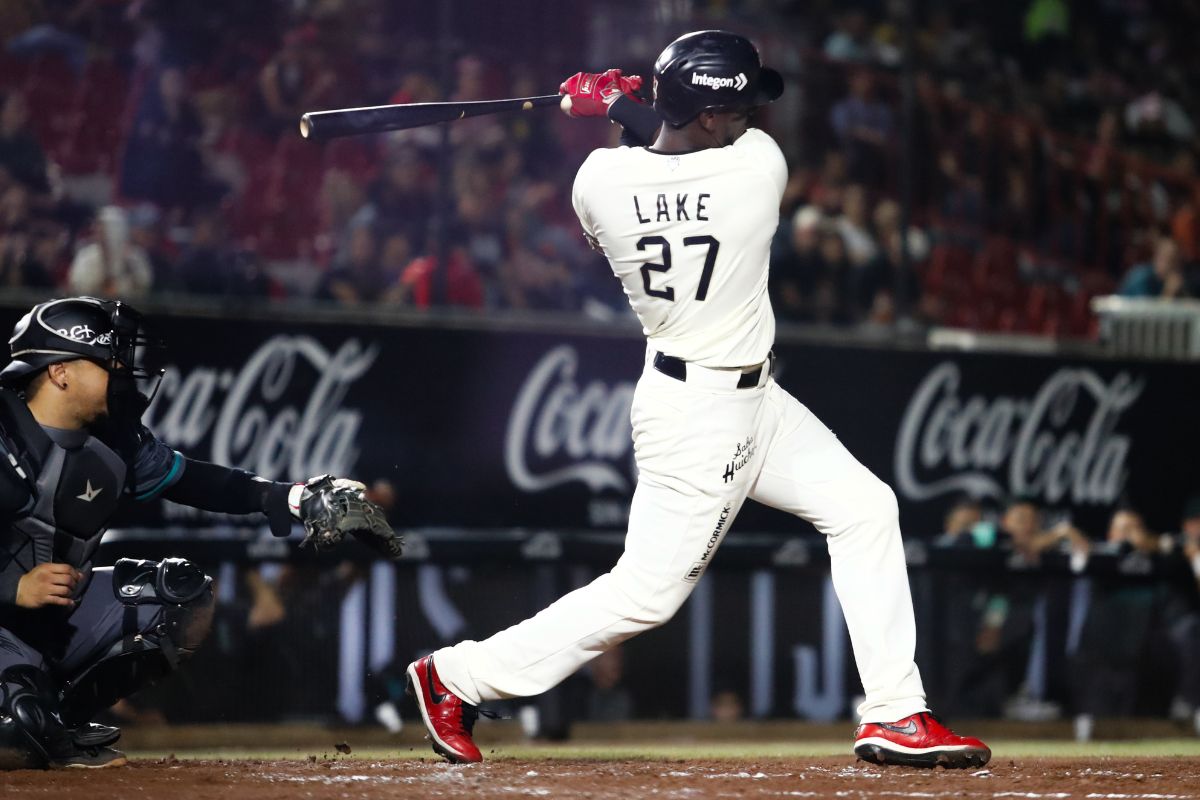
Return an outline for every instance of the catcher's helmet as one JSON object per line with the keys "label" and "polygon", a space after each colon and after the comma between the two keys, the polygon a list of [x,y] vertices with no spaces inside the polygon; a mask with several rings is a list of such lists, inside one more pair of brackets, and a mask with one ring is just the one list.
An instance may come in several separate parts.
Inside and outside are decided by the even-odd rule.
{"label": "catcher's helmet", "polygon": [[654,67],[654,109],[663,120],[674,127],[682,127],[704,111],[750,108],[770,103],[783,93],[783,79],[779,72],[762,66],[757,49],[746,37],[726,31],[708,30],[685,34],[670,44],[659,56]]}
{"label": "catcher's helmet", "polygon": [[146,370],[136,363],[137,349],[147,344],[142,328],[142,316],[131,307],[118,300],[105,300],[89,297],[74,297],[48,301],[35,306],[17,322],[9,343],[12,360],[0,373],[0,383],[8,385],[20,384],[51,364],[83,358],[94,360],[108,368],[121,367],[127,370],[131,377],[139,378],[148,376]]}

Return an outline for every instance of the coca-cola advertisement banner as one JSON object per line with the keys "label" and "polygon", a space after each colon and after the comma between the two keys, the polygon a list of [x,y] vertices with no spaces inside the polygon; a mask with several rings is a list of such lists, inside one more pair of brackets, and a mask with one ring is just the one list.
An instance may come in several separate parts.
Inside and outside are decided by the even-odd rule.
{"label": "coca-cola advertisement banner", "polygon": [[[272,479],[301,479],[326,471],[395,484],[398,517],[412,527],[621,529],[636,479],[628,416],[646,345],[634,332],[600,335],[395,325],[220,319],[177,315],[164,325],[171,363],[145,419],[157,434],[191,457],[238,466]],[[1175,527],[1185,496],[1200,489],[1195,450],[1200,441],[1200,419],[1189,391],[1194,365],[821,345],[783,340],[777,346],[777,380],[826,422],[858,458],[896,489],[908,535],[936,535],[949,502],[964,492],[997,500],[1012,495],[1033,496],[1099,535],[1114,504],[1130,502],[1161,530]],[[738,518],[737,530],[796,532],[805,524],[750,503]],[[212,521],[185,509],[165,504],[138,516],[153,525]]]}

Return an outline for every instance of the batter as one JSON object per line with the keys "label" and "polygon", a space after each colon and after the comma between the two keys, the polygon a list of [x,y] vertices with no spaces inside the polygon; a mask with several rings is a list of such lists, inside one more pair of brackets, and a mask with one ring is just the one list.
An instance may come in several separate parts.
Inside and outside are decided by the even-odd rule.
{"label": "batter", "polygon": [[981,740],[954,735],[929,713],[915,657],[915,624],[894,492],[854,458],[825,425],[772,379],[773,314],[768,295],[769,251],[788,174],[784,156],[769,135],[748,125],[751,111],[781,96],[782,77],[761,65],[757,50],[745,37],[719,30],[684,35],[666,48],[655,64],[653,110],[630,98],[642,81],[616,71],[576,75],[563,84],[564,106],[573,116],[607,116],[624,124],[628,140],[654,141],[649,147],[625,146],[594,151],[577,171],[572,200],[586,237],[608,259],[644,329],[648,344],[630,415],[638,474],[624,552],[612,571],[560,599],[532,618],[481,641],[465,641],[410,664],[408,677],[436,751],[456,763],[483,760],[470,735],[479,703],[538,694],[553,687],[601,652],[671,619],[696,585],[747,498],[802,517],[827,536],[834,584],[845,615],[865,694],[854,751],[865,760],[918,766],[981,767],[991,756]]}

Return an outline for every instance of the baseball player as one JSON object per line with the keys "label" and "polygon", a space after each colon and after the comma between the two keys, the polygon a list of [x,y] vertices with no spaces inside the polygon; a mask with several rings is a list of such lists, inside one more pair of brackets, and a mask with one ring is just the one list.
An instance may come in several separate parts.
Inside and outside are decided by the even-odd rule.
{"label": "baseball player", "polygon": [[865,694],[854,750],[859,757],[879,763],[956,767],[981,766],[991,753],[979,739],[956,736],[929,713],[914,656],[915,625],[894,493],[851,455],[830,430],[772,379],[773,315],[767,292],[769,250],[787,177],[785,158],[771,137],[749,125],[752,109],[777,99],[784,89],[781,74],[761,66],[757,49],[740,34],[702,30],[671,42],[654,64],[653,109],[632,99],[642,80],[616,71],[575,75],[562,85],[564,107],[574,116],[606,116],[624,125],[626,146],[594,151],[579,168],[572,201],[588,241],[607,257],[648,337],[644,369],[635,391],[631,415],[638,480],[632,501],[625,551],[612,570],[532,617],[483,641],[463,641],[410,664],[407,677],[436,751],[453,762],[481,761],[471,735],[479,704],[498,699],[534,695],[551,688],[599,653],[672,618],[703,574],[747,497],[806,519],[827,536],[835,588],[844,611]]}
{"label": "baseball player", "polygon": [[201,642],[211,622],[213,603],[211,580],[198,566],[177,557],[157,562],[120,558],[113,567],[93,568],[94,555],[108,523],[123,503],[163,497],[187,505],[223,513],[265,513],[273,535],[288,536],[294,518],[304,522],[308,542],[319,548],[333,546],[349,532],[394,559],[402,546],[377,507],[363,498],[363,484],[324,476],[298,484],[271,482],[244,471],[188,459],[155,437],[139,420],[149,402],[137,381],[155,378],[135,357],[152,347],[139,314],[123,302],[77,297],[39,303],[17,323],[10,341],[12,360],[0,373],[0,647],[0,768],[98,768],[124,765],[125,757],[113,747],[120,730],[89,722],[96,713],[174,670]]}

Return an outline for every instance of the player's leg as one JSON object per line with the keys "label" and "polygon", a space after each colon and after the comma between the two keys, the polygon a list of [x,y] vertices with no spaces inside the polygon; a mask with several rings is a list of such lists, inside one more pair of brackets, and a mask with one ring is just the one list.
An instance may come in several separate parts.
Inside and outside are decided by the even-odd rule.
{"label": "player's leg", "polygon": [[[536,695],[558,684],[590,659],[629,638],[668,621],[687,598],[735,518],[749,488],[750,470],[727,468],[756,427],[761,408],[761,390],[714,392],[691,389],[669,377],[651,373],[640,381],[633,412],[635,447],[640,473],[631,508],[625,551],[612,571],[560,599],[535,616],[481,641],[465,641],[409,666],[409,679],[437,750],[453,760],[480,760],[469,735],[474,710],[445,707],[441,698],[452,696],[470,706],[496,699]],[[448,719],[435,720],[443,706]]]}
{"label": "player's leg", "polygon": [[976,762],[985,764],[987,756],[972,744],[946,738],[940,724],[927,713],[924,690],[915,660],[916,628],[895,496],[892,490],[858,461],[817,417],[774,383],[769,390],[763,424],[766,452],[750,498],[806,519],[827,537],[834,586],[844,613],[866,699],[858,709],[865,726],[913,738],[910,749],[923,750],[932,736],[950,748],[916,754],[906,763],[932,765],[962,752]]}
{"label": "player's leg", "polygon": [[[167,559],[161,562],[120,559],[115,567],[94,570],[90,583],[70,621],[75,631],[62,655],[52,661],[53,671],[63,681],[62,719],[69,725],[84,728],[94,715],[119,700],[171,673],[199,647],[211,624],[213,605],[211,581],[199,568],[182,559]],[[91,729],[92,736],[99,736],[102,731]]]}
{"label": "player's leg", "polygon": [[[0,770],[22,769],[121,766],[126,762],[121,753],[103,747],[79,742],[76,733],[63,724],[59,715],[59,686],[50,674],[43,655],[11,630],[0,628]],[[63,635],[69,635],[64,626]]]}

